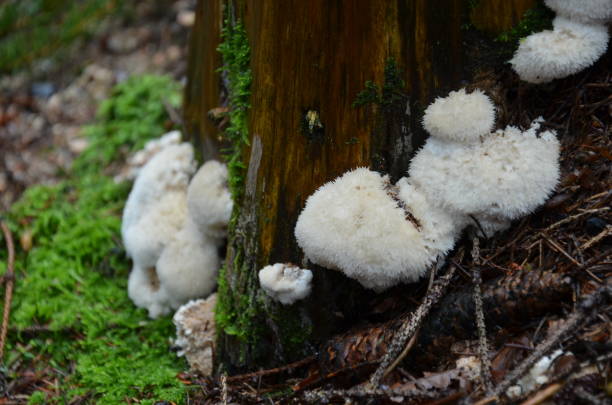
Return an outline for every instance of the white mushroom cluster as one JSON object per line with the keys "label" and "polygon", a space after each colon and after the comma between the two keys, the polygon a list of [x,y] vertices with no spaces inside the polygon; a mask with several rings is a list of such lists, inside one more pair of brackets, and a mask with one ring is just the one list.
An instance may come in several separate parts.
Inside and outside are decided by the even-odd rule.
{"label": "white mushroom cluster", "polygon": [[309,197],[296,225],[295,236],[307,259],[321,266],[339,270],[368,288],[380,291],[399,283],[414,281],[421,277],[434,262],[451,250],[465,227],[477,220],[488,234],[505,228],[510,221],[531,212],[544,202],[557,184],[559,175],[559,144],[553,131],[539,132],[541,122],[537,119],[526,132],[512,126],[493,132],[495,109],[489,98],[480,91],[469,93],[459,90],[437,100],[428,107],[423,120],[425,129],[432,135],[413,159],[408,174],[393,186],[388,178],[365,168],[355,169],[324,185]]}
{"label": "white mushroom cluster", "polygon": [[575,74],[592,65],[606,52],[609,36],[606,24],[612,20],[612,0],[545,0],[545,4],[558,14],[553,21],[553,30],[547,30],[530,35],[523,40],[510,62],[513,68],[522,80],[533,83],[543,83]]}
{"label": "white mushroom cluster", "polygon": [[220,263],[218,248],[223,241],[232,206],[230,194],[226,186],[228,169],[222,164],[213,160],[204,164],[190,181],[191,176],[195,170],[192,145],[185,143],[172,143],[157,152],[141,169],[136,179],[123,213],[122,236],[127,254],[132,258],[133,266],[128,283],[128,294],[136,306],[148,309],[150,317],[154,318],[168,313],[191,299],[207,296],[215,289],[216,276]]}
{"label": "white mushroom cluster", "polygon": [[302,269],[296,266],[289,264],[278,263],[266,266],[260,270],[258,276],[262,289],[274,300],[279,302],[284,305],[290,305],[297,301],[302,299],[309,295],[311,290],[312,272],[306,269]]}

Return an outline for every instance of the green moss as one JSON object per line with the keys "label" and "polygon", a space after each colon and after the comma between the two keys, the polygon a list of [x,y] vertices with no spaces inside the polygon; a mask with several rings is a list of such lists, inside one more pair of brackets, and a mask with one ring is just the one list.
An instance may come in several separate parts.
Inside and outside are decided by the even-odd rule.
{"label": "green moss", "polygon": [[222,41],[218,48],[223,60],[223,65],[220,70],[227,81],[229,105],[229,124],[224,134],[230,145],[225,151],[225,156],[229,174],[229,184],[234,202],[239,202],[242,196],[246,166],[243,159],[244,147],[249,144],[248,121],[248,111],[250,107],[250,86],[252,80],[250,66],[250,49],[245,29],[241,22],[232,23],[228,17],[224,22],[221,35]]}
{"label": "green moss", "polygon": [[0,5],[0,71],[8,72],[25,67],[30,64],[36,59],[55,55],[65,47],[78,38],[84,38],[93,33],[103,19],[108,16],[115,15],[123,8],[123,0],[9,0]]}
{"label": "green moss", "polygon": [[[244,254],[243,249],[236,237],[243,193],[246,165],[243,157],[244,149],[249,144],[248,121],[248,111],[250,107],[250,86],[252,80],[250,66],[250,49],[246,32],[240,20],[235,22],[229,16],[230,10],[228,10],[228,18],[225,19],[221,34],[222,42],[218,48],[223,60],[223,65],[220,70],[226,79],[229,103],[229,125],[224,134],[230,145],[225,151],[225,157],[228,165],[229,185],[234,205],[228,231],[231,244],[228,253],[233,257],[232,274],[249,274],[241,271],[244,264]],[[235,287],[247,285],[241,280],[229,279],[224,267],[220,272],[218,280],[218,302],[215,312],[218,332],[234,337],[242,342],[246,342],[249,336],[253,335],[254,324],[253,320],[255,312],[253,298],[249,298],[247,291],[238,291]]]}
{"label": "green moss", "polygon": [[540,1],[538,4],[525,12],[521,20],[511,29],[500,34],[496,39],[496,41],[506,44],[511,48],[508,52],[513,53],[518,47],[521,39],[535,32],[539,32],[548,29],[552,29],[552,21],[555,15],[553,11],[549,9]]}
{"label": "green moss", "polygon": [[405,83],[401,76],[402,72],[398,66],[394,58],[388,58],[385,64],[384,75],[384,81],[382,87],[371,81],[365,81],[365,89],[358,94],[352,105],[354,107],[358,107],[373,104],[378,105],[384,108],[388,108],[405,99],[404,89]]}
{"label": "green moss", "polygon": [[480,3],[481,0],[468,0],[468,11],[470,11],[478,7]]}
{"label": "green moss", "polygon": [[[101,106],[97,123],[86,130],[91,142],[87,151],[78,159],[72,172],[59,184],[52,186],[38,186],[28,189],[19,202],[14,205],[8,215],[11,227],[16,236],[30,231],[34,240],[31,250],[18,252],[16,264],[16,287],[11,316],[11,326],[19,331],[34,326],[43,326],[48,330],[32,336],[18,332],[9,334],[6,357],[8,365],[22,362],[27,368],[42,369],[50,366],[57,371],[61,393],[56,397],[53,390],[32,395],[30,403],[67,403],[78,396],[87,395],[96,403],[124,403],[127,397],[149,405],[157,400],[180,401],[184,396],[184,387],[174,376],[187,366],[168,350],[168,338],[175,333],[170,319],[148,320],[145,311],[135,308],[127,296],[127,278],[130,266],[120,242],[120,215],[129,190],[129,184],[116,184],[112,178],[101,173],[106,164],[112,164],[127,153],[136,150],[149,138],[161,135],[166,129],[166,118],[162,111],[162,99],[178,97],[178,86],[166,78],[147,76],[132,79],[116,88],[111,99]],[[6,251],[0,249],[0,269],[6,269]],[[166,83],[166,94],[158,87]]]}
{"label": "green moss", "polygon": [[380,87],[372,81],[369,80],[365,82],[365,89],[359,92],[352,104],[353,107],[359,107],[368,105],[373,104],[381,104]]}
{"label": "green moss", "polygon": [[97,116],[98,124],[85,127],[84,132],[90,143],[88,149],[82,153],[76,161],[73,170],[79,173],[90,172],[97,172],[110,165],[113,160],[124,160],[131,151],[141,149],[148,140],[159,136],[172,127],[172,122],[168,119],[164,102],[176,108],[180,105],[181,98],[178,83],[166,76],[144,75],[131,78],[118,85],[113,89],[109,98],[101,103]]}

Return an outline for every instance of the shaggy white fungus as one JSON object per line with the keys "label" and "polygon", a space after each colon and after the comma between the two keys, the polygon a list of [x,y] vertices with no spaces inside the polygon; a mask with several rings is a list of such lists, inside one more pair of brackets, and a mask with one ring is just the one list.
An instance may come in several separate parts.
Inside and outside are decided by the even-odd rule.
{"label": "shaggy white fungus", "polygon": [[295,236],[307,259],[324,267],[339,270],[368,288],[380,291],[398,283],[416,281],[438,259],[452,249],[462,230],[476,219],[487,234],[504,229],[514,219],[531,212],[545,201],[556,185],[559,175],[559,144],[553,132],[547,131],[538,134],[541,119],[535,120],[529,129],[524,132],[513,126],[491,133],[494,117],[494,106],[480,90],[468,95],[462,90],[436,100],[426,111],[424,125],[432,135],[411,162],[409,177],[400,179],[396,185],[389,184],[389,178],[364,168],[355,169],[324,185],[308,198],[295,226]]}
{"label": "shaggy white fungus", "polygon": [[407,213],[390,194],[392,191],[387,177],[363,167],[346,173],[339,178],[324,185],[308,198],[306,205],[299,217],[295,229],[295,235],[298,243],[309,260],[324,267],[340,270],[366,287],[381,291],[402,281],[415,281],[422,276],[434,259],[425,247],[425,242],[415,223],[406,219]]}
{"label": "shaggy white fungus", "polygon": [[271,298],[285,305],[289,305],[308,296],[311,290],[312,273],[310,270],[304,269],[288,264],[278,263],[266,266],[260,270],[258,276],[261,287]]}
{"label": "shaggy white fungus", "polygon": [[543,83],[574,74],[590,66],[598,60],[606,51],[609,38],[608,30],[605,24],[612,20],[612,0],[545,0],[545,4],[557,13],[557,17],[553,20],[553,31],[547,30],[533,34],[524,39],[510,62],[522,80],[533,83]]}
{"label": "shaggy white fungus", "polygon": [[120,174],[115,177],[115,181],[119,182],[127,180],[134,180],[138,175],[143,166],[147,163],[158,153],[171,145],[177,145],[181,143],[181,135],[180,131],[172,131],[163,135],[159,138],[148,141],[143,149],[138,151],[133,155],[128,158],[126,167],[122,170]]}
{"label": "shaggy white fungus", "polygon": [[164,290],[167,298],[166,302],[169,308],[176,309],[188,300],[209,295],[215,289],[218,269],[220,268],[220,260],[217,250],[218,245],[217,241],[200,232],[197,226],[188,214],[184,225],[180,231],[176,233],[172,239],[163,250],[156,264],[157,275],[159,279],[160,289]]}
{"label": "shaggy white fungus", "polygon": [[586,23],[605,23],[612,19],[612,0],[545,0],[545,4],[559,15],[563,16],[570,19]]}
{"label": "shaggy white fungus", "polygon": [[504,220],[511,220],[531,212],[545,201],[556,185],[559,177],[559,144],[553,133],[549,131],[537,135],[540,124],[536,122],[525,132],[511,126],[483,138],[478,142],[470,144],[460,144],[444,142],[433,137],[429,139],[412,161],[409,171],[411,181],[428,196],[427,200],[440,204],[450,212],[466,215],[482,216],[485,223],[488,216]]}
{"label": "shaggy white fungus", "polygon": [[431,135],[445,141],[453,141],[460,142],[473,141],[486,134],[492,130],[495,119],[495,107],[489,98],[480,89],[467,94],[464,88],[457,91],[451,91],[448,96],[437,99],[425,109],[423,120],[423,126]]}
{"label": "shaggy white fungus", "polygon": [[201,231],[207,234],[212,238],[222,239],[225,238],[227,225],[229,221],[233,205],[230,193],[227,186],[228,174],[227,167],[223,164],[217,161],[212,160],[205,163],[198,171],[189,184],[188,205],[190,211],[198,214],[192,216],[194,222],[199,226]]}
{"label": "shaggy white fungus", "polygon": [[150,317],[154,318],[167,313],[190,299],[205,296],[211,293],[216,283],[216,272],[220,265],[217,249],[222,240],[231,209],[230,193],[225,187],[228,172],[219,162],[210,162],[202,167],[188,186],[188,182],[195,166],[192,147],[187,143],[175,145],[170,137],[167,143],[142,169],[138,175],[125,207],[122,226],[122,234],[127,253],[133,259],[133,268],[128,281],[128,294],[136,306],[148,309]]}

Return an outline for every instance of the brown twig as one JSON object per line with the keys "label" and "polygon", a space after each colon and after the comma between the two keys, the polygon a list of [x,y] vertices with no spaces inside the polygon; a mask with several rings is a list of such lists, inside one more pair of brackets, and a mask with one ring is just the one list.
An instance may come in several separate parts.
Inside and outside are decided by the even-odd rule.
{"label": "brown twig", "polygon": [[314,356],[310,356],[295,362],[279,367],[271,369],[261,370],[255,372],[227,377],[227,382],[234,382],[256,377],[261,377],[280,373],[285,371],[297,369],[313,362],[317,358]]}
{"label": "brown twig", "polygon": [[591,239],[578,248],[581,250],[584,251],[588,249],[609,235],[612,234],[612,226],[608,225],[603,231],[596,235]]}
{"label": "brown twig", "polygon": [[555,394],[562,388],[563,388],[563,384],[559,383],[555,383],[550,385],[544,389],[539,391],[534,395],[528,399],[521,403],[521,405],[537,405],[541,403],[549,398]]}
{"label": "brown twig", "polygon": [[0,332],[0,362],[3,362],[4,347],[7,334],[11,303],[12,299],[14,283],[14,260],[15,258],[14,245],[11,232],[6,223],[3,220],[0,224],[4,235],[8,253],[8,257],[7,270],[4,276],[5,283],[5,291],[3,315],[2,324]]}
{"label": "brown twig", "polygon": [[369,382],[371,388],[376,388],[379,386],[384,374],[392,363],[404,349],[407,343],[416,333],[423,321],[430,311],[432,306],[442,297],[452,278],[458,265],[451,265],[447,273],[435,284],[428,291],[420,306],[416,310],[404,323],[396,335],[396,337],[382,359],[377,369],[372,375]]}
{"label": "brown twig", "polygon": [[[319,404],[324,403],[328,403],[334,398],[340,397],[344,399],[355,398],[360,399],[389,398],[394,397],[401,401],[431,399],[439,399],[444,392],[438,392],[416,389],[407,390],[397,389],[392,389],[383,387],[375,389],[371,389],[363,386],[359,386],[344,390],[335,389],[327,390],[320,389],[304,392],[303,399],[308,403],[314,403]],[[451,396],[456,400],[464,394],[456,392],[454,393],[445,393]]]}

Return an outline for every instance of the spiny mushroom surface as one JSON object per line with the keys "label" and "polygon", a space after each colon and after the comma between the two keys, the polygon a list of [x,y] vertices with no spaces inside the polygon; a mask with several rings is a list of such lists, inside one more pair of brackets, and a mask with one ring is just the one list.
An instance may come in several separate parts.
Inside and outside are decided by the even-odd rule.
{"label": "spiny mushroom surface", "polygon": [[547,30],[530,35],[523,40],[512,58],[509,62],[522,80],[532,83],[545,83],[577,73],[594,64],[606,51],[609,38],[608,28],[604,25],[612,20],[612,0],[547,0],[546,5],[557,13],[557,17],[553,20],[553,30]]}
{"label": "spiny mushroom surface", "polygon": [[406,220],[406,211],[389,195],[391,191],[388,177],[364,168],[359,168],[345,174],[337,179],[324,185],[308,198],[306,205],[299,217],[295,229],[295,235],[298,243],[310,261],[325,267],[341,270],[348,276],[357,280],[367,288],[382,290],[401,281],[415,281],[422,275],[425,269],[431,262],[431,256],[427,251],[416,223]]}
{"label": "spiny mushroom surface", "polygon": [[424,126],[432,135],[410,163],[409,176],[399,180],[396,185],[390,184],[387,176],[362,168],[351,171],[321,187],[309,197],[296,225],[295,236],[307,259],[321,266],[339,270],[368,288],[380,291],[398,283],[415,281],[422,276],[433,263],[451,250],[465,227],[477,220],[489,235],[506,227],[510,221],[531,212],[544,202],[556,185],[559,175],[559,144],[553,132],[547,131],[537,134],[541,124],[536,120],[526,132],[512,126],[492,133],[496,107],[480,90],[469,94],[461,89],[437,100],[425,110]]}
{"label": "spiny mushroom surface", "polygon": [[188,186],[189,179],[195,168],[192,145],[184,143],[165,146],[147,162],[138,175],[125,207],[122,225],[122,235],[126,251],[133,261],[133,267],[128,282],[128,294],[137,307],[146,308],[152,318],[166,314],[191,299],[208,295],[214,290],[220,260],[217,249],[224,236],[224,227],[227,223],[231,209],[231,202],[228,189],[224,189],[227,178],[227,171],[223,165],[215,161],[204,164]]}

